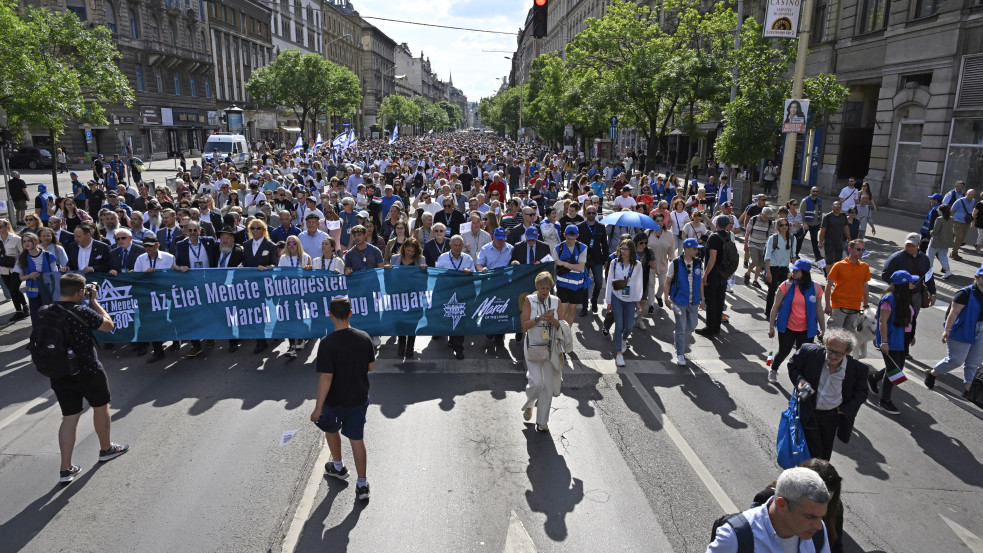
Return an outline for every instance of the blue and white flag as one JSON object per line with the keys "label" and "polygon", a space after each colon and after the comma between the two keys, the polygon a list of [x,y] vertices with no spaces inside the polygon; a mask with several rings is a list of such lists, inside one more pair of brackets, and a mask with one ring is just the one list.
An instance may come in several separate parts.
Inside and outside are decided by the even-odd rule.
{"label": "blue and white flag", "polygon": [[320,148],[323,144],[322,136],[321,135],[320,130],[317,134],[316,139],[314,143],[313,149],[316,150]]}
{"label": "blue and white flag", "polygon": [[429,132],[428,130],[428,135],[433,133],[434,132],[432,128]]}
{"label": "blue and white flag", "polygon": [[358,140],[355,132],[353,129],[350,131],[349,138],[347,148],[351,148],[355,147],[358,143]]}
{"label": "blue and white flag", "polygon": [[398,121],[395,125],[390,138],[389,143],[391,145],[395,143],[398,137]]}
{"label": "blue and white flag", "polygon": [[303,143],[302,136],[298,136],[297,140],[294,147],[293,146],[292,152],[296,153],[302,151],[303,149]]}
{"label": "blue and white flag", "polygon": [[332,147],[336,148],[336,149],[340,148],[344,148],[347,142],[348,132],[344,131],[336,136],[332,142]]}

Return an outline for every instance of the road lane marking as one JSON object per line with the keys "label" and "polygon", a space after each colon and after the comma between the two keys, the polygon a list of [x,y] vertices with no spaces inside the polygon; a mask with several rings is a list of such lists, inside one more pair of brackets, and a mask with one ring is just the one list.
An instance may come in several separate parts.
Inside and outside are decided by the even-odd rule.
{"label": "road lane marking", "polygon": [[672,441],[704,484],[707,489],[725,513],[732,513],[739,512],[738,508],[727,495],[688,443],[667,416],[665,412],[660,408],[633,372],[625,372],[625,376],[632,385],[646,406],[659,421]]}
{"label": "road lane marking", "polygon": [[949,519],[940,513],[939,515],[942,519],[953,531],[972,553],[983,553],[983,538],[981,538],[960,525]]}
{"label": "road lane marking", "polygon": [[295,510],[294,514],[284,538],[281,551],[285,553],[293,553],[298,545],[301,534],[304,527],[313,514],[315,501],[321,484],[324,478],[323,468],[330,459],[330,450],[325,442],[321,437],[319,432],[318,441],[321,451],[314,465],[302,495]]}
{"label": "road lane marking", "polygon": [[0,422],[0,430],[1,430],[12,423],[25,414],[31,409],[36,406],[42,404],[50,398],[54,394],[53,390],[49,389],[40,396],[26,403],[13,413],[1,421]]}
{"label": "road lane marking", "polygon": [[504,553],[537,553],[533,541],[516,514],[514,510],[510,513],[510,521],[504,549]]}

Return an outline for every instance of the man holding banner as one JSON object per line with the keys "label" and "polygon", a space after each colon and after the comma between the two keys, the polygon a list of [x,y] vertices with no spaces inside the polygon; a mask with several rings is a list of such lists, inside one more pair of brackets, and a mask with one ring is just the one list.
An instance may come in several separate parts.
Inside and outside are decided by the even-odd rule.
{"label": "man holding banner", "polygon": [[[464,272],[469,275],[477,268],[472,257],[463,253],[464,247],[464,239],[459,235],[454,235],[450,240],[450,251],[442,254],[436,261],[436,268],[451,269]],[[465,338],[464,336],[450,336],[448,341],[451,348],[455,353],[456,358],[460,360],[464,358],[463,349]]]}
{"label": "man holding banner", "polygon": [[[174,266],[175,257],[171,254],[161,250],[158,238],[155,235],[149,234],[144,238],[143,245],[145,252],[138,257],[134,264],[134,272],[154,272],[160,270],[165,270],[170,269]],[[156,362],[164,358],[163,342],[159,341],[152,342],[153,352],[151,356],[147,359],[147,364]],[[180,347],[180,341],[175,340],[172,344],[171,349],[177,351]]]}
{"label": "man holding banner", "polygon": [[[490,269],[494,269],[508,266],[511,261],[513,250],[513,246],[507,243],[507,231],[500,227],[493,230],[493,239],[491,243],[487,244],[480,250],[476,264],[476,270],[479,272],[486,272]],[[489,335],[485,348],[489,349],[500,346],[504,348],[504,334]]]}

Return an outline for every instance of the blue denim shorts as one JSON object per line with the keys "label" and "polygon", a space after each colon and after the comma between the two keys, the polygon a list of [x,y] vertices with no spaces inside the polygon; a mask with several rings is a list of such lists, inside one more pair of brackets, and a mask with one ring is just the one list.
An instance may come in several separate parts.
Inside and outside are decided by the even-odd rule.
{"label": "blue denim shorts", "polygon": [[325,406],[319,419],[315,424],[318,428],[327,433],[335,433],[340,430],[342,435],[352,440],[362,440],[364,435],[364,426],[366,422],[366,416],[368,403],[368,399],[364,404],[355,407]]}

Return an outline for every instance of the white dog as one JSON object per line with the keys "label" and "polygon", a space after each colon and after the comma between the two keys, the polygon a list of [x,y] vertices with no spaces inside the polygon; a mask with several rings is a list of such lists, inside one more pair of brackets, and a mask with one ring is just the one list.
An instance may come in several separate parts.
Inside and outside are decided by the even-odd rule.
{"label": "white dog", "polygon": [[875,335],[875,330],[877,322],[877,308],[870,307],[864,311],[864,317],[860,319],[860,322],[855,330],[858,345],[852,356],[856,359],[865,359],[867,356],[867,345],[873,342]]}

